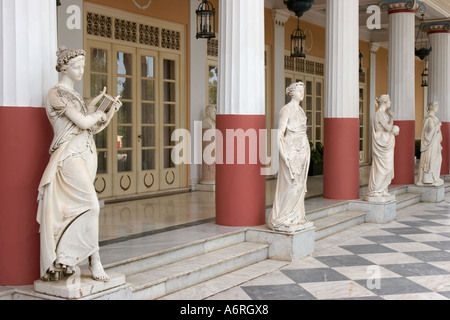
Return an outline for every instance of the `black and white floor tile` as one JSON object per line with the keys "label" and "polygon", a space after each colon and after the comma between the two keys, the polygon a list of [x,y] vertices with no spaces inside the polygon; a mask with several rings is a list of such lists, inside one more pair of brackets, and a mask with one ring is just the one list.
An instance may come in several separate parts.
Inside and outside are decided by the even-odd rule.
{"label": "black and white floor tile", "polygon": [[397,211],[397,220],[387,224],[364,224],[316,242],[316,252],[311,256],[289,265],[281,269],[214,296],[210,299],[257,300],[299,300],[370,299],[399,300],[414,299],[427,300],[431,299],[444,300],[450,299],[450,194],[447,193],[445,201],[437,204],[421,203]]}

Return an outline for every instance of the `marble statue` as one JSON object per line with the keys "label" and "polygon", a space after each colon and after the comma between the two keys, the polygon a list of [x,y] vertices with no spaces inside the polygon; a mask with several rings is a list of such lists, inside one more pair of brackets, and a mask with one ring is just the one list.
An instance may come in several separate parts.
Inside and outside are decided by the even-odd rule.
{"label": "marble statue", "polygon": [[122,105],[118,97],[114,99],[106,94],[106,88],[87,105],[83,99],[74,89],[74,82],[82,79],[85,65],[85,52],[81,50],[69,50],[61,47],[57,54],[58,58],[56,69],[61,74],[60,81],[48,92],[46,111],[54,132],[54,137],[50,149],[50,160],[40,182],[39,189],[37,220],[40,225],[40,274],[42,280],[53,281],[74,273],[76,268],[85,261],[89,259],[89,269],[94,280],[101,281],[109,280],[100,260],[98,242],[99,204],[94,184],[97,168],[97,153],[93,136],[106,128],[115,114]]}
{"label": "marble statue", "polygon": [[389,194],[388,189],[394,176],[394,159],[395,137],[399,135],[400,131],[399,127],[394,125],[394,114],[391,109],[391,103],[389,95],[383,95],[376,99],[376,106],[377,110],[373,118],[372,139],[373,156],[367,194],[364,199],[371,202],[386,202],[395,200],[395,196]]}
{"label": "marble statue", "polygon": [[313,226],[312,222],[307,221],[304,203],[305,196],[307,192],[307,182],[311,151],[307,134],[307,118],[300,104],[304,100],[305,88],[303,82],[298,82],[293,84],[287,88],[286,93],[292,98],[290,102],[281,109],[280,114],[278,136],[278,140],[280,156],[280,161],[277,184],[274,199],[273,208],[267,223],[268,227],[274,231],[286,233],[295,233]]}
{"label": "marble statue", "polygon": [[421,140],[421,153],[420,164],[418,174],[417,186],[440,186],[444,184],[444,182],[440,177],[442,158],[442,150],[441,141],[442,143],[441,123],[436,116],[436,114],[439,110],[439,103],[435,102],[429,104],[427,108],[427,113],[424,119]]}
{"label": "marble statue", "polygon": [[208,105],[205,110],[206,116],[203,120],[202,123],[202,128],[205,129],[215,129],[216,127],[216,106],[212,105]]}

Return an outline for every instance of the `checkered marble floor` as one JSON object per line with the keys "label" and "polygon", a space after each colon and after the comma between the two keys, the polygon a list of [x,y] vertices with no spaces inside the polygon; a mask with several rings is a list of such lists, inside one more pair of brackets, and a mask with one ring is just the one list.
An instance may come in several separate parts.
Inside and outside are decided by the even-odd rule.
{"label": "checkered marble floor", "polygon": [[316,242],[316,250],[313,255],[278,270],[216,295],[209,299],[232,300],[290,300],[375,299],[396,300],[416,299],[423,300],[434,299],[445,300],[450,299],[450,193],[448,193],[444,202],[434,204],[420,203],[397,211],[397,220],[387,224],[363,224]]}

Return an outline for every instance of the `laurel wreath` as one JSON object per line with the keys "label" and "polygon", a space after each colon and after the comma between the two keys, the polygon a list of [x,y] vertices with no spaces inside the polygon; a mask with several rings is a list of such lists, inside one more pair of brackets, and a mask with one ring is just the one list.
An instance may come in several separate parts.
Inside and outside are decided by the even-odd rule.
{"label": "laurel wreath", "polygon": [[138,4],[136,0],[133,0],[134,4],[140,9],[143,10],[147,9],[150,5],[152,0],[148,0],[148,2],[144,5],[140,5],[139,2]]}

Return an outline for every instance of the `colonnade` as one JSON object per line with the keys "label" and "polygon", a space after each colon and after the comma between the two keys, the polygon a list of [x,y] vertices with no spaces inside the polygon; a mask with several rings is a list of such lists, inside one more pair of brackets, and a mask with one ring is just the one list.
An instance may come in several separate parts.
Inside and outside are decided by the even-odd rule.
{"label": "colonnade", "polygon": [[[39,246],[38,225],[35,220],[37,207],[37,187],[48,160],[48,148],[53,134],[45,114],[45,96],[50,86],[58,82],[55,69],[57,44],[56,9],[55,1],[22,0],[18,1],[0,0],[0,49],[3,53],[0,57],[0,126],[2,164],[1,169],[2,185],[0,195],[0,285],[31,284],[39,276]],[[325,129],[324,197],[332,199],[359,199],[359,125],[358,86],[359,0],[327,0]],[[220,2],[219,86],[217,128],[223,132],[229,129],[255,130],[259,135],[259,129],[265,129],[264,40],[264,0],[228,0]],[[414,16],[419,7],[408,8],[408,1],[387,6],[390,18],[389,89],[401,134],[397,143],[396,158],[396,183],[414,183],[414,131],[415,113],[414,90]],[[233,164],[217,165],[216,188],[216,215],[218,224],[233,226],[252,226],[265,224],[265,177],[261,173],[262,163],[239,165],[236,160]],[[450,19],[425,24],[433,47],[430,59],[429,101],[439,101],[444,140],[442,174],[449,174],[450,161]],[[284,47],[274,49],[275,79],[284,79],[283,72]],[[274,21],[279,23],[275,28],[275,44],[279,38],[284,39],[284,23],[288,17],[277,15]],[[275,87],[275,117],[284,100],[284,87],[278,83]]]}

